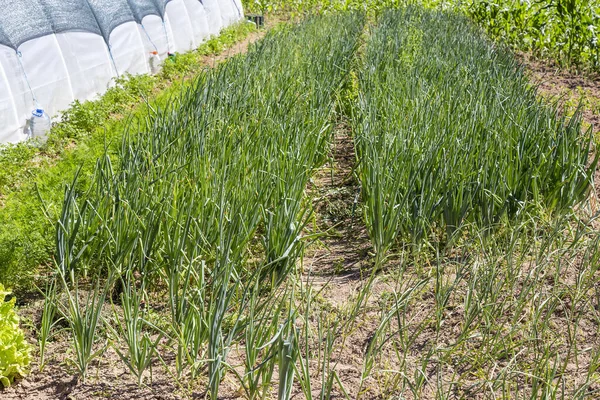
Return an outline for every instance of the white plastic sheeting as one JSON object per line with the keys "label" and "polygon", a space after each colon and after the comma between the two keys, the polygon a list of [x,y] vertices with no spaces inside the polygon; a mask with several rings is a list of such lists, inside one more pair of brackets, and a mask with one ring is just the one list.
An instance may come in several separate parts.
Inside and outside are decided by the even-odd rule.
{"label": "white plastic sheeting", "polygon": [[117,77],[127,73],[131,74],[148,73],[155,69],[152,63],[166,58],[169,52],[185,52],[197,47],[212,35],[218,34],[221,29],[244,18],[240,0],[172,0],[166,2],[164,19],[156,15],[146,15],[140,23],[133,21],[122,23],[111,31],[108,42],[98,33],[68,30],[42,36],[24,42],[16,49],[0,44],[0,143],[13,143],[27,139],[24,129],[33,109],[41,105],[49,115],[55,117],[75,100],[85,101],[105,92]]}

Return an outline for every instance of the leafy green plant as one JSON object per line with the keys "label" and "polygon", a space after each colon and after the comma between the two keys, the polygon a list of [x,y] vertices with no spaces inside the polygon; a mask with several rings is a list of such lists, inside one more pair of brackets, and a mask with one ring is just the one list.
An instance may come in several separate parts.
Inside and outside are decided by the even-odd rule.
{"label": "leafy green plant", "polygon": [[0,382],[3,387],[9,387],[15,378],[23,377],[28,374],[28,369],[31,359],[31,347],[26,340],[24,334],[19,325],[19,318],[14,308],[16,299],[14,297],[6,302],[6,298],[10,293],[0,283]]}
{"label": "leafy green plant", "polygon": [[597,71],[600,67],[600,45],[598,38],[600,23],[600,3],[596,0],[568,0],[534,1],[505,0],[499,1],[476,0],[455,2],[458,8],[466,13],[485,28],[488,33],[516,49],[533,52],[539,56],[553,58],[565,66],[573,65]]}
{"label": "leafy green plant", "polygon": [[71,108],[65,110],[59,122],[55,124],[46,146],[41,149],[31,146],[27,143],[0,146],[0,282],[11,286],[18,292],[33,290],[35,281],[41,272],[52,267],[54,222],[58,217],[62,200],[62,186],[70,181],[75,171],[82,168],[77,190],[83,190],[90,182],[97,160],[106,152],[114,158],[124,133],[131,121],[143,120],[150,111],[146,106],[146,101],[153,101],[160,104],[167,104],[173,95],[180,92],[186,78],[190,78],[201,71],[205,65],[204,57],[223,51],[255,30],[254,26],[245,22],[224,29],[219,36],[212,38],[197,49],[179,58],[175,67],[167,63],[161,73],[155,76],[146,75],[122,76],[99,100],[73,103]]}

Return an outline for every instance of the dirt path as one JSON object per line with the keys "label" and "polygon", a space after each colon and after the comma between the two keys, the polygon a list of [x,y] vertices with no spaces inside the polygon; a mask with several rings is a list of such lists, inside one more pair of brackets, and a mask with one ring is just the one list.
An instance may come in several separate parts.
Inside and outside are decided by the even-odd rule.
{"label": "dirt path", "polygon": [[354,174],[355,155],[353,141],[349,133],[349,128],[346,123],[339,123],[335,130],[330,161],[318,171],[309,188],[309,195],[313,200],[313,205],[317,218],[318,228],[323,232],[328,232],[321,240],[321,244],[310,249],[304,260],[304,265],[309,267],[305,274],[309,272],[314,276],[325,279],[333,278],[343,281],[360,279],[361,266],[370,248],[370,244],[361,212],[360,195],[360,186]]}
{"label": "dirt path", "polygon": [[[371,313],[365,313],[361,320],[353,322],[354,326],[349,333],[339,326],[366,281],[365,277],[370,273],[372,266],[370,253],[372,249],[364,223],[360,201],[360,185],[354,173],[355,157],[353,142],[349,132],[350,128],[346,122],[340,122],[335,129],[330,162],[323,166],[317,173],[309,187],[309,195],[313,200],[318,230],[327,234],[318,242],[309,247],[303,261],[303,281],[308,282],[313,292],[319,293],[313,312],[316,319],[314,325],[322,324],[329,331],[334,330],[336,335],[328,365],[338,376],[345,391],[354,399],[360,388],[360,381],[366,344],[370,334],[376,327],[376,322]],[[313,365],[311,378],[315,383],[314,394],[318,396],[323,371],[320,365]],[[335,383],[333,391],[337,396],[344,397]],[[321,345],[315,340],[315,347]]]}
{"label": "dirt path", "polygon": [[224,51],[216,55],[208,56],[203,57],[203,64],[212,68],[221,62],[227,59],[236,55],[246,53],[251,45],[263,37],[264,37],[268,29],[276,25],[277,21],[271,21],[265,28],[251,33],[243,40],[236,43]]}
{"label": "dirt path", "polygon": [[541,61],[533,58],[525,54],[517,54],[519,60],[523,63],[526,68],[526,72],[532,83],[537,84],[539,92],[542,96],[552,101],[558,101],[565,112],[569,115],[574,112],[580,101],[583,103],[582,115],[584,120],[588,125],[592,125],[593,129],[596,134],[600,134],[600,75],[586,75],[576,74],[558,66],[549,61]]}

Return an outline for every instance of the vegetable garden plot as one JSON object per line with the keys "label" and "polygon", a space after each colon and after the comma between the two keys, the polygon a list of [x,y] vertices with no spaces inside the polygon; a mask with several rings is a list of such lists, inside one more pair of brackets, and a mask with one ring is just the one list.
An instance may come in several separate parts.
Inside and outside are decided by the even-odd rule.
{"label": "vegetable garden plot", "polygon": [[540,103],[512,55],[496,46],[464,18],[457,15],[409,7],[403,10],[386,12],[369,40],[364,68],[359,76],[360,100],[353,124],[368,227],[377,253],[382,256],[398,238],[418,243],[426,239],[452,241],[460,237],[467,225],[487,229],[517,220],[522,214],[555,215],[571,208],[587,196],[597,159],[589,160],[592,143],[591,130],[582,136],[579,115],[567,120],[559,118],[556,110]]}
{"label": "vegetable garden plot", "polygon": [[[574,207],[586,198],[597,159],[590,159],[591,134],[581,134],[579,119],[559,119],[555,110],[539,103],[511,55],[495,47],[462,17],[415,8],[384,12],[369,35],[363,57],[356,56],[365,21],[363,15],[344,13],[311,18],[296,27],[286,27],[273,32],[246,54],[201,75],[195,85],[165,107],[149,106],[149,118],[124,138],[118,160],[106,156],[99,160],[90,188],[76,180],[67,190],[56,232],[56,280],[48,284],[39,342],[43,353],[56,316],[63,316],[72,339],[74,365],[84,380],[106,340],[141,387],[152,380],[152,368],[162,368],[194,398],[196,387],[207,388],[207,395],[289,399],[292,394],[309,398],[384,398],[523,397],[538,398],[542,393],[585,394],[595,383],[600,354],[587,348],[599,335],[581,327],[597,326],[596,303],[587,300],[595,284],[598,238],[581,218],[571,236],[560,234],[572,220]],[[345,235],[330,234],[347,243],[332,265],[309,266],[301,276],[297,267],[307,241],[308,221],[322,222],[304,193],[312,175],[325,164],[334,131],[354,136],[365,220],[376,256],[364,249],[352,271],[344,257],[359,249]],[[417,251],[386,259],[389,249],[403,241]],[[334,269],[348,274],[337,279],[322,272]],[[353,227],[355,198],[351,216],[341,221]],[[578,360],[577,373],[570,373],[573,358]],[[333,193],[335,167],[331,163],[331,188]],[[336,299],[328,299],[327,290],[338,291]],[[423,242],[436,252],[418,250]]]}
{"label": "vegetable garden plot", "polygon": [[[115,312],[114,333],[127,346],[120,353],[131,372],[141,380],[159,344],[155,336],[167,337],[175,349],[177,375],[189,373],[193,378],[208,368],[210,394],[216,399],[231,343],[245,334],[250,355],[246,356],[247,372],[239,378],[251,398],[259,390],[268,392],[274,365],[279,363],[281,390],[288,391],[293,381],[285,374],[293,374],[293,364],[286,363],[293,329],[291,294],[282,283],[294,266],[303,245],[302,231],[311,212],[303,198],[305,187],[314,169],[324,162],[331,130],[330,121],[336,93],[344,81],[362,28],[362,17],[350,13],[311,19],[294,28],[284,28],[266,37],[245,56],[235,58],[200,76],[196,84],[166,109],[153,110],[145,125],[124,140],[118,165],[107,157],[98,161],[93,185],[83,193],[78,193],[75,184],[66,190],[62,215],[57,227],[57,278],[68,295],[68,306],[63,310],[73,334],[77,369],[84,378],[92,358],[100,312],[108,294],[124,308],[124,317]],[[163,292],[171,314],[169,328],[160,330],[148,323],[146,314],[138,305]],[[100,283],[82,305],[78,289],[81,276],[90,276]]]}
{"label": "vegetable garden plot", "polygon": [[457,2],[457,6],[484,28],[493,37],[497,38],[519,50],[531,52],[539,56],[553,58],[565,67],[574,66],[581,70],[589,69],[597,72],[600,66],[600,44],[598,40],[598,29],[600,25],[600,2],[596,0],[568,0],[541,2],[528,2],[505,0],[492,2],[488,1],[475,0],[467,2]]}

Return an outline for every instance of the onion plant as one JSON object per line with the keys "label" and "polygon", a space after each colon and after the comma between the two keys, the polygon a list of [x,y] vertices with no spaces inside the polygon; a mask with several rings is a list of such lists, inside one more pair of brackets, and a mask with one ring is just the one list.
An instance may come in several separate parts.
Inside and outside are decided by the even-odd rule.
{"label": "onion plant", "polygon": [[109,323],[108,328],[113,330],[117,338],[122,337],[127,345],[127,353],[122,352],[118,345],[114,346],[116,352],[131,372],[137,379],[137,383],[141,386],[143,381],[143,377],[146,370],[150,368],[150,382],[152,378],[151,366],[158,344],[162,338],[162,334],[158,334],[153,339],[147,329],[148,324],[145,317],[147,311],[145,299],[145,281],[140,282],[140,288],[137,288],[137,282],[129,272],[123,279],[123,293],[121,293],[121,302],[123,313],[122,318],[114,307],[113,310],[117,328],[113,328]]}
{"label": "onion plant", "polygon": [[57,303],[57,294],[56,279],[49,279],[44,290],[44,302],[40,325],[38,332],[38,342],[40,353],[39,369],[41,373],[45,366],[46,345],[53,335],[55,326],[63,319],[57,315],[58,310]]}
{"label": "onion plant", "polygon": [[559,116],[557,109],[540,101],[513,55],[490,41],[463,16],[440,11],[427,11],[418,6],[385,12],[367,43],[364,66],[359,75],[359,100],[353,123],[366,222],[376,252],[381,258],[399,238],[410,243],[437,242],[453,245],[471,227],[489,229],[514,221],[524,214],[553,216],[566,212],[588,196],[598,156],[590,156],[593,144],[591,128],[583,135],[579,113],[569,120]]}
{"label": "onion plant", "polygon": [[65,308],[62,312],[66,320],[69,324],[69,329],[72,335],[73,346],[75,351],[75,359],[73,360],[82,380],[86,379],[89,366],[92,361],[105,351],[105,345],[95,346],[99,338],[98,332],[102,322],[102,318],[101,314],[103,309],[108,287],[108,285],[101,286],[100,281],[90,290],[86,294],[82,293],[78,285],[71,289],[63,278],[64,290],[67,296],[67,304]]}

